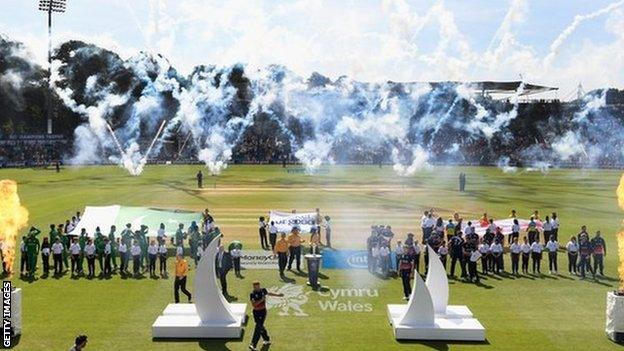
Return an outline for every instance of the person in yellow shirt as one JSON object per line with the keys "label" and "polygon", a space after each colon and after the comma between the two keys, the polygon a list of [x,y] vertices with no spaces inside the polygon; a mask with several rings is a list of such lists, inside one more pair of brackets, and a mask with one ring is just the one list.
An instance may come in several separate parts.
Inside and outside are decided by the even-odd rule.
{"label": "person in yellow shirt", "polygon": [[292,263],[296,260],[297,271],[301,272],[300,266],[301,258],[301,245],[304,241],[299,234],[300,231],[298,227],[293,227],[290,234],[287,239],[289,246],[289,252],[290,256],[288,262],[288,271],[292,270]]}
{"label": "person in yellow shirt", "polygon": [[286,267],[288,259],[289,249],[289,243],[286,237],[286,233],[281,233],[281,238],[276,243],[274,248],[274,252],[278,257],[278,263],[280,278],[284,279],[284,271]]}
{"label": "person in yellow shirt", "polygon": [[190,292],[186,289],[186,285],[188,270],[188,263],[182,255],[177,255],[175,266],[175,270],[174,293],[175,303],[179,303],[179,292],[180,290],[187,296],[189,304],[191,301],[191,296]]}

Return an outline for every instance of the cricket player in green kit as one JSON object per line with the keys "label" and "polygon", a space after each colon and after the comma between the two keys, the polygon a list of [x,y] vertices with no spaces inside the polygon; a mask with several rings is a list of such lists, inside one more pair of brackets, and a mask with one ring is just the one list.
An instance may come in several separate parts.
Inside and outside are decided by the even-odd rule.
{"label": "cricket player in green kit", "polygon": [[58,231],[61,241],[62,244],[64,248],[62,255],[63,263],[65,267],[65,271],[68,271],[70,269],[69,262],[69,255],[70,239],[68,235],[64,233],[63,227],[64,225],[59,223],[58,227]]}
{"label": "cricket player in green kit", "polygon": [[148,227],[144,225],[141,225],[138,238],[138,242],[141,249],[141,269],[142,267],[143,271],[148,263],[148,255],[147,253],[148,243],[147,239]]}
{"label": "cricket player in green kit", "polygon": [[184,249],[183,245],[185,237],[185,233],[183,232],[184,224],[180,223],[175,235],[175,244],[176,248],[178,247],[182,247],[182,253]]}
{"label": "cricket player in green kit", "polygon": [[124,258],[126,263],[125,268],[126,273],[128,273],[128,269],[131,255],[130,251],[132,244],[133,235],[134,235],[131,229],[131,225],[129,222],[127,225],[126,223],[126,228],[122,231],[121,235],[122,239],[122,243],[126,246],[126,250],[125,256]]}
{"label": "cricket player in green kit", "polygon": [[81,231],[78,241],[81,250],[77,265],[78,265],[78,269],[77,270],[79,274],[83,274],[83,262],[85,257],[84,252],[85,247],[88,241],[88,236],[86,232],[86,229],[82,228]]}
{"label": "cricket player in green kit", "polygon": [[117,265],[117,261],[116,259],[118,250],[117,249],[117,242],[115,238],[116,225],[112,225],[110,231],[108,235],[108,237],[111,247],[111,260],[113,265],[113,269],[116,271],[118,267]]}
{"label": "cricket player in green kit", "polygon": [[56,239],[59,238],[59,233],[56,229],[56,227],[54,224],[50,224],[49,241],[52,244],[56,243]]}
{"label": "cricket player in green kit", "polygon": [[26,245],[27,259],[27,268],[29,276],[33,276],[36,269],[37,262],[37,258],[39,253],[40,247],[40,243],[36,236],[42,232],[34,226],[30,228],[25,244]]}
{"label": "cricket player in green kit", "polygon": [[94,242],[96,249],[96,256],[99,264],[100,270],[100,274],[102,274],[104,270],[104,246],[105,248],[104,236],[101,232],[100,228],[96,227],[95,239]]}

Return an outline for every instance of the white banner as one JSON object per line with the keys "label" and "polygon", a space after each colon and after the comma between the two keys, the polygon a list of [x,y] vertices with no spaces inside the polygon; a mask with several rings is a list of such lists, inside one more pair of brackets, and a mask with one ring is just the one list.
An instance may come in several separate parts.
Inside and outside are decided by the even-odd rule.
{"label": "white banner", "polygon": [[243,250],[241,257],[241,266],[245,269],[278,269],[278,260],[277,256],[270,251],[260,250]]}
{"label": "white banner", "polygon": [[299,213],[292,213],[286,212],[270,211],[270,215],[269,224],[274,221],[274,224],[277,228],[278,232],[290,233],[293,227],[296,226],[300,229],[301,232],[308,233],[313,226],[317,226],[317,212]]}

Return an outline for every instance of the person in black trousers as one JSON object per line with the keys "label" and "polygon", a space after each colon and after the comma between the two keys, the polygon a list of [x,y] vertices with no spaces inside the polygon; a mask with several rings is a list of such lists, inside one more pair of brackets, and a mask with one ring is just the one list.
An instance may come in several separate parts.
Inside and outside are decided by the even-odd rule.
{"label": "person in black trousers", "polygon": [[[460,267],[462,267],[461,262],[463,253],[462,252],[462,247],[464,243],[464,240],[461,235],[461,232],[457,232],[451,239],[449,242],[450,250],[451,261],[450,266],[450,276],[454,278],[455,274],[455,267],[458,261],[460,263]],[[465,277],[466,273],[462,268],[461,277]]]}
{"label": "person in black trousers", "polygon": [[45,275],[49,274],[50,267],[49,260],[51,251],[50,242],[49,244],[48,238],[43,238],[43,241],[41,247],[41,251],[43,266],[43,271]]}
{"label": "person in black trousers", "polygon": [[282,297],[285,295],[272,293],[261,287],[259,282],[253,282],[253,290],[250,294],[250,297],[255,325],[254,331],[251,342],[249,346],[249,350],[256,351],[257,344],[262,336],[263,341],[263,345],[267,346],[271,344],[269,335],[264,325],[267,316],[266,303],[266,296]]}
{"label": "person in black trousers", "polygon": [[231,270],[232,266],[232,261],[230,253],[226,252],[223,245],[220,245],[215,260],[217,270],[217,274],[220,280],[221,285],[222,293],[225,297],[229,296],[227,289],[227,273]]}
{"label": "person in black trousers", "polygon": [[199,170],[196,176],[197,182],[197,187],[201,189],[202,187],[203,189],[203,174],[201,170]]}
{"label": "person in black trousers", "polygon": [[261,216],[263,217],[259,217],[259,233],[261,246],[263,250],[269,250],[270,246],[267,239],[267,225],[265,219],[265,217]]}
{"label": "person in black trousers", "polygon": [[399,256],[398,261],[398,268],[399,274],[402,280],[404,296],[404,300],[408,300],[412,292],[411,287],[410,280],[414,270],[413,257],[411,254],[407,253],[409,248],[408,249],[407,244],[404,249],[404,253]]}
{"label": "person in black trousers", "polygon": [[188,269],[188,263],[182,255],[177,255],[175,267],[174,295],[175,303],[179,303],[179,293],[180,289],[187,297],[190,304],[192,297],[190,293],[186,288],[186,284]]}

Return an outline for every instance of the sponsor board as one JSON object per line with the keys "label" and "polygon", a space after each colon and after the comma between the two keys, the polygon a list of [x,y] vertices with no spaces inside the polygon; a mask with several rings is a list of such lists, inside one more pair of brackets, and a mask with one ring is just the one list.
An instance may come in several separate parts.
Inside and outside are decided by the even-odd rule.
{"label": "sponsor board", "polygon": [[367,299],[379,297],[379,291],[374,288],[330,288],[317,291],[305,291],[304,285],[286,284],[280,287],[273,286],[266,289],[270,292],[285,295],[282,297],[269,297],[267,300],[267,309],[277,310],[278,315],[283,316],[289,316],[304,317],[309,316],[309,310],[311,306],[310,301],[312,297],[316,297],[316,305],[320,312],[336,312],[340,313],[344,312],[367,313],[373,311],[373,305]]}
{"label": "sponsor board", "polygon": [[260,250],[243,250],[241,258],[241,267],[245,269],[278,269],[278,260],[277,256],[270,251]]}
{"label": "sponsor board", "polygon": [[[365,250],[325,250],[322,253],[323,257],[322,267],[329,269],[368,269],[368,252]],[[394,270],[396,259],[396,254],[392,251],[390,255],[391,266]]]}

